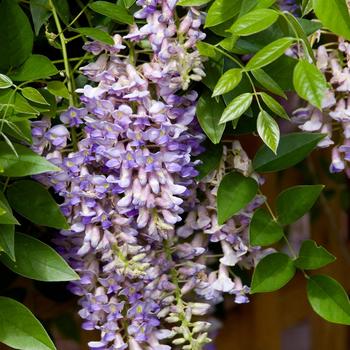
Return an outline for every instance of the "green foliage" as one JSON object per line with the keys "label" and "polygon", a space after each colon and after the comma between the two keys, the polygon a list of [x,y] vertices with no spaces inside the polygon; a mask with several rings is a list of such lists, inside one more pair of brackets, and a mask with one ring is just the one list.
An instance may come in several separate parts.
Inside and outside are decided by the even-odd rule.
{"label": "green foliage", "polygon": [[40,323],[30,311],[22,304],[12,299],[5,297],[0,297],[0,308],[1,312],[0,323],[0,342],[1,342],[15,349],[28,350],[56,350],[55,346]]}
{"label": "green foliage", "polygon": [[225,106],[222,100],[211,100],[209,92],[204,92],[200,98],[197,105],[197,114],[198,120],[202,128],[211,141],[215,144],[219,143],[225,128],[225,125],[219,125],[219,119],[225,107]]}
{"label": "green foliage", "polygon": [[261,110],[258,116],[257,123],[257,130],[259,135],[265,144],[266,144],[275,154],[277,149],[280,137],[280,134],[279,127],[276,121],[265,111]]}
{"label": "green foliage", "polygon": [[309,211],[312,207],[316,201],[324,187],[323,185],[301,185],[288,188],[280,193],[277,199],[276,206],[278,221],[281,225],[287,225],[293,223]]}
{"label": "green foliage", "polygon": [[217,168],[221,160],[222,155],[223,147],[221,144],[215,145],[211,145],[207,144],[206,147],[206,151],[202,153],[199,157],[200,161],[201,159],[201,165],[200,163],[197,167],[198,172],[199,170],[199,175],[197,176],[197,180],[200,180]]}
{"label": "green foliage", "polygon": [[281,288],[289,282],[293,277],[295,273],[295,268],[293,262],[288,255],[281,253],[276,252],[268,255],[261,260],[256,267],[253,275],[251,287],[251,292],[252,294],[256,293],[269,292],[275,291]]}
{"label": "green foliage", "polygon": [[65,229],[69,228],[65,218],[61,212],[59,207],[46,188],[37,182],[29,180],[21,180],[10,185],[7,191],[8,200],[13,209],[21,215],[36,224],[60,229],[65,228]]}
{"label": "green foliage", "polygon": [[102,30],[97,28],[83,27],[85,28],[82,27],[75,29],[75,31],[81,34],[91,38],[95,40],[100,41],[109,45],[113,45],[114,44],[114,40],[113,39],[109,34]]}
{"label": "green foliage", "polygon": [[23,97],[27,98],[26,99],[36,103],[41,104],[47,105],[49,104],[39,91],[37,89],[30,87],[26,87],[21,90]]}
{"label": "green foliage", "polygon": [[279,171],[293,166],[303,160],[316,146],[324,137],[324,134],[310,133],[290,133],[282,136],[275,155],[269,148],[264,145],[257,152],[253,161],[253,166],[256,171],[261,172],[266,172]]}
{"label": "green foliage", "polygon": [[242,79],[242,73],[241,69],[235,68],[233,68],[228,70],[221,76],[214,89],[212,96],[213,97],[224,94],[232,90],[239,84]]}
{"label": "green foliage", "polygon": [[240,5],[243,0],[215,0],[209,9],[206,18],[205,27],[211,27],[216,26],[232,18],[239,13]]}
{"label": "green foliage", "polygon": [[325,95],[327,88],[327,84],[324,76],[317,68],[317,67],[310,63],[305,60],[300,60],[294,68],[293,81],[295,89],[299,96],[303,98],[313,105],[320,109],[321,109],[323,99]]}
{"label": "green foliage", "polygon": [[129,14],[127,10],[123,7],[122,6],[105,1],[97,1],[90,4],[89,7],[94,11],[120,23],[133,24],[134,21],[133,16]]}
{"label": "green foliage", "polygon": [[336,258],[331,254],[322,246],[317,246],[316,242],[312,240],[305,240],[302,244],[297,259],[293,262],[297,268],[308,270],[309,269],[318,269],[327,265],[335,261]]}
{"label": "green foliage", "polygon": [[264,70],[260,69],[252,70],[252,74],[257,81],[263,87],[269,91],[279,96],[286,98],[286,96],[284,92],[277,82],[272,79]]}
{"label": "green foliage", "polygon": [[213,0],[181,0],[177,2],[178,7],[179,6],[199,6],[204,5],[212,1]]}
{"label": "green foliage", "polygon": [[70,95],[68,90],[66,86],[63,82],[59,81],[51,81],[47,82],[47,88],[49,92],[55,96],[62,97],[68,99]]}
{"label": "green foliage", "polygon": [[296,39],[289,37],[278,39],[263,48],[254,55],[250,60],[246,66],[246,70],[255,70],[263,67],[268,65],[284,54],[285,52],[291,45]]}
{"label": "green foliage", "polygon": [[33,24],[34,24],[35,34],[38,35],[41,28],[46,22],[50,17],[52,14],[50,10],[50,8],[48,0],[30,0],[30,8]]}
{"label": "green foliage", "polygon": [[4,142],[0,142],[0,167],[2,176],[15,177],[19,177],[53,171],[58,171],[59,169],[51,163],[46,160],[45,158],[41,157],[26,147],[19,144],[13,143],[13,146],[17,154],[17,156],[10,147]]}
{"label": "green foliage", "polygon": [[326,0],[328,1],[320,0],[312,0],[312,6],[317,16],[325,27],[326,27],[336,34],[340,35],[349,40],[350,40],[350,20],[349,11],[345,0]]}
{"label": "green foliage", "polygon": [[224,176],[219,186],[217,196],[218,223],[220,225],[227,221],[230,218],[241,210],[245,208],[245,206],[251,202],[257,193],[258,185],[256,181],[250,177],[246,177],[240,173],[236,172],[232,172]]}
{"label": "green foliage", "polygon": [[287,113],[281,104],[274,99],[274,98],[267,94],[263,92],[261,92],[260,95],[261,96],[263,101],[268,108],[274,113],[280,117],[284,119],[290,120],[289,119],[289,117]]}
{"label": "green foliage", "polygon": [[[14,240],[14,238],[15,224],[1,224],[0,227],[0,251],[3,251],[11,260],[15,261]],[[0,199],[6,209],[6,211],[12,214],[12,210],[8,203],[6,198],[3,193],[4,192],[0,192]]]}
{"label": "green foliage", "polygon": [[3,74],[0,74],[0,89],[6,89],[12,86],[13,84],[12,80],[7,76]]}
{"label": "green foliage", "polygon": [[308,279],[307,292],[308,299],[314,311],[323,318],[330,322],[341,324],[350,325],[350,305],[348,295],[344,289],[337,281],[330,277],[323,275],[315,275],[317,276],[312,276]]}
{"label": "green foliage", "polygon": [[282,228],[278,222],[276,222],[266,210],[262,208],[258,208],[254,213],[250,223],[249,230],[249,236],[250,244],[254,246],[263,246],[270,245],[277,242],[282,238],[284,233]]}
{"label": "green foliage", "polygon": [[79,276],[75,273],[58,253],[50,247],[42,242],[30,236],[20,233],[15,233],[15,247],[16,261],[12,261],[6,255],[0,255],[1,262],[14,272],[25,277],[41,281],[53,282],[58,281],[69,281],[79,279]]}
{"label": "green foliage", "polygon": [[235,35],[242,36],[246,36],[254,34],[264,30],[271,26],[278,18],[279,16],[277,12],[273,10],[269,9],[256,9],[238,18],[233,24],[229,30]]}
{"label": "green foliage", "polygon": [[29,20],[17,2],[12,0],[3,0],[0,4],[1,21],[0,22],[0,45],[2,54],[0,56],[0,70],[5,71],[11,67],[15,67],[20,65],[28,58],[32,51],[33,43],[33,35]]}
{"label": "green foliage", "polygon": [[224,123],[228,121],[234,120],[239,118],[247,111],[250,106],[252,102],[253,96],[251,93],[244,93],[233,99],[227,106],[224,110],[222,114],[220,119],[220,123]]}

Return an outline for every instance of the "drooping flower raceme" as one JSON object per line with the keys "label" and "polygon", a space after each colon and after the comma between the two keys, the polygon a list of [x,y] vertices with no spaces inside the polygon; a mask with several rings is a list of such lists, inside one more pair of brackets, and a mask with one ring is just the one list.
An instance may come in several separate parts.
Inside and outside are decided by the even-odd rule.
{"label": "drooping flower raceme", "polygon": [[[228,166],[250,175],[250,163],[239,144],[234,143],[231,150],[226,149],[219,169],[210,175],[198,185],[195,179],[197,174],[195,157],[201,153],[203,136],[195,119],[196,92],[188,89],[192,80],[199,81],[204,75],[202,63],[194,44],[205,36],[200,31],[201,15],[193,7],[176,24],[175,17],[176,1],[138,0],[141,10],[134,15],[147,21],[143,27],[132,26],[129,34],[123,38],[115,34],[113,47],[96,42],[87,43],[84,48],[97,56],[97,60],[81,69],[92,83],[78,90],[81,95],[82,108],[71,107],[60,116],[61,124],[51,126],[48,118],[33,123],[33,149],[61,168],[61,172],[40,176],[40,181],[54,188],[57,193],[65,199],[61,209],[70,223],[70,230],[63,230],[55,241],[61,253],[82,278],[70,285],[71,291],[80,296],[80,312],[85,330],[100,330],[101,340],[88,343],[91,349],[135,350],[144,349],[165,350],[175,348],[197,350],[208,342],[209,323],[200,318],[208,313],[212,303],[220,301],[224,292],[234,295],[237,303],[246,302],[248,287],[244,286],[238,276],[229,276],[229,268],[236,265],[249,268],[262,254],[259,249],[250,248],[247,241],[247,226],[253,209],[263,201],[258,197],[247,209],[222,226],[218,226],[215,206],[217,186]],[[218,264],[207,254],[215,244],[222,254]],[[70,127],[79,132],[74,151],[70,150]],[[138,63],[137,55],[147,56],[149,49],[151,53],[148,63]],[[123,55],[126,41],[131,48],[127,57]],[[204,201],[197,200],[199,192],[205,197]]]}

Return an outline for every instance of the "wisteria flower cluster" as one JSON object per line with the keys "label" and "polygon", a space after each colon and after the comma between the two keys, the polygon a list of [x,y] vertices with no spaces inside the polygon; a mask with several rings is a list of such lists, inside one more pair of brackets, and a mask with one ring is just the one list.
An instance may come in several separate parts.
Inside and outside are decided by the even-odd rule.
{"label": "wisteria flower cluster", "polygon": [[[63,170],[39,177],[40,181],[53,188],[65,200],[61,207],[71,226],[71,230],[63,230],[55,241],[60,252],[80,276],[80,280],[71,283],[70,290],[80,296],[80,312],[84,330],[100,330],[101,340],[88,343],[91,349],[139,350],[144,349],[164,350],[178,347],[185,350],[201,349],[209,340],[210,324],[202,317],[210,312],[211,305],[221,301],[223,293],[232,294],[236,303],[246,303],[249,289],[236,274],[231,274],[230,267],[252,268],[265,253],[257,247],[251,248],[248,243],[248,226],[254,209],[263,203],[264,198],[259,196],[243,211],[222,225],[217,224],[216,195],[219,184],[227,169],[236,169],[248,176],[253,176],[250,160],[238,142],[226,147],[219,168],[198,183],[196,165],[200,162],[196,158],[203,150],[201,144],[203,137],[195,116],[197,93],[188,89],[191,82],[200,80],[204,75],[202,60],[194,44],[205,37],[200,28],[202,20],[200,13],[193,7],[177,22],[174,13],[176,2],[159,0],[149,1],[140,0],[136,3],[142,7],[134,16],[147,21],[142,27],[134,25],[127,36],[114,35],[114,46],[89,41],[84,48],[97,56],[97,60],[81,69],[92,83],[77,91],[81,94],[82,108],[71,107],[60,116],[61,124],[51,126],[48,118],[33,123],[33,149]],[[69,150],[71,134],[68,128],[80,130],[75,150]],[[148,61],[139,63],[136,56],[138,50]],[[128,56],[124,56],[125,43],[131,47]],[[145,50],[141,45],[146,39],[149,44]]]}
{"label": "wisteria flower cluster", "polygon": [[[318,67],[328,78],[329,88],[323,101],[322,111],[310,105],[304,108],[300,108],[295,111],[293,121],[298,124],[300,129],[311,132],[320,132],[328,135],[317,145],[323,148],[332,146],[332,160],[330,166],[330,173],[338,173],[344,171],[349,178],[350,174],[349,164],[350,158],[350,117],[348,96],[350,89],[350,75],[349,70],[350,50],[350,46],[348,42],[340,38],[339,43],[334,43],[319,46],[316,53],[317,63]],[[337,45],[335,50],[333,45]]]}

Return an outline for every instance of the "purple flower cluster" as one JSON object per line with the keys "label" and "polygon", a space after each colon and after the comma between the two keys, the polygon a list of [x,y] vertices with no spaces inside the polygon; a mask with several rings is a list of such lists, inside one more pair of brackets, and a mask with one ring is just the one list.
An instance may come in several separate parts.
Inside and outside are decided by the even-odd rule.
{"label": "purple flower cluster", "polygon": [[293,121],[298,124],[300,129],[310,132],[320,132],[328,135],[319,143],[319,147],[326,147],[333,146],[332,153],[332,160],[330,166],[330,173],[336,173],[345,171],[348,177],[350,177],[350,106],[348,97],[350,90],[350,45],[347,41],[339,40],[338,49],[332,49],[329,53],[326,47],[322,45],[318,47],[316,54],[318,68],[329,78],[329,89],[326,94],[322,104],[322,112],[310,105],[304,108],[297,109],[294,113]]}
{"label": "purple flower cluster", "polygon": [[[60,116],[61,124],[51,126],[49,118],[33,122],[33,149],[61,168],[60,172],[40,176],[39,180],[54,189],[65,200],[61,207],[70,224],[70,230],[63,230],[55,241],[60,252],[80,275],[80,279],[69,286],[73,293],[80,296],[80,312],[84,330],[100,330],[101,340],[89,342],[90,349],[117,350],[168,350],[174,348],[197,350],[210,341],[208,335],[209,323],[203,319],[214,303],[221,301],[223,292],[233,295],[237,303],[248,302],[246,294],[249,290],[237,276],[229,276],[229,269],[234,265],[250,269],[266,252],[249,247],[247,235],[248,224],[254,208],[264,201],[259,196],[246,209],[221,226],[217,223],[216,196],[218,184],[229,168],[251,175],[250,161],[238,142],[234,142],[231,149],[226,148],[219,168],[198,184],[195,179],[198,174],[194,157],[202,153],[201,143],[204,137],[195,118],[197,92],[187,90],[192,80],[198,82],[204,75],[201,58],[195,47],[196,42],[205,38],[200,30],[201,14],[191,7],[180,20],[175,17],[176,0],[140,0],[136,3],[142,7],[134,17],[145,19],[147,23],[141,27],[133,26],[125,38],[115,34],[113,47],[96,42],[87,43],[84,48],[98,56],[96,60],[81,69],[92,83],[76,91],[81,93],[82,108],[71,107]],[[75,129],[78,139],[77,144],[71,144],[69,128]],[[138,63],[138,54],[144,59],[147,53],[150,61]],[[127,57],[123,54],[126,47],[125,40],[130,48]]]}

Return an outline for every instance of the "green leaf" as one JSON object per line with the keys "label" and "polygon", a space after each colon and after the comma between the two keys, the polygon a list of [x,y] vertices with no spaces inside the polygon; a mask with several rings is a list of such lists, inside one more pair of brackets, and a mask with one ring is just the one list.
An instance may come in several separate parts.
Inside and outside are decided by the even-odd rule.
{"label": "green leaf", "polygon": [[270,245],[277,242],[282,238],[284,233],[282,228],[271,216],[264,208],[258,208],[254,213],[250,223],[249,230],[249,234],[250,244],[254,246],[263,246]]}
{"label": "green leaf", "polygon": [[29,220],[38,225],[46,226],[61,229],[67,229],[69,226],[59,207],[46,188],[37,182],[30,180],[21,180],[10,185],[7,191],[8,200],[12,208],[17,212]]}
{"label": "green leaf", "polygon": [[205,42],[198,42],[196,45],[197,48],[201,56],[209,57],[213,59],[214,61],[218,61],[220,60],[222,55],[216,50],[215,46]]}
{"label": "green leaf", "polygon": [[285,52],[295,40],[295,38],[287,37],[278,39],[263,48],[259,51],[251,58],[246,66],[246,70],[253,70],[264,67],[274,61],[285,53]]}
{"label": "green leaf", "polygon": [[302,0],[302,15],[304,16],[311,12],[313,9],[313,7],[312,0]]}
{"label": "green leaf", "polygon": [[290,119],[287,113],[281,104],[274,99],[274,98],[267,94],[263,92],[261,92],[260,95],[261,96],[263,101],[270,110],[281,118],[289,120]]}
{"label": "green leaf", "polygon": [[[6,253],[13,261],[15,261],[14,242],[14,237],[15,225],[13,224],[2,224],[4,225],[0,225],[0,251],[2,251]],[[5,197],[3,192],[0,192],[0,199],[3,204],[6,208],[6,211],[12,214],[12,210],[7,201],[6,197]]]}
{"label": "green leaf", "polygon": [[49,105],[49,104],[37,89],[30,87],[26,87],[22,89],[22,95],[27,99],[36,103],[41,104]]}
{"label": "green leaf", "polygon": [[36,35],[38,35],[41,28],[43,24],[45,24],[52,14],[50,10],[50,8],[48,0],[30,0],[30,9]]}
{"label": "green leaf", "polygon": [[218,189],[217,198],[218,222],[220,226],[224,223],[235,214],[246,207],[246,205],[252,201],[256,195],[258,190],[258,185],[256,181],[252,178],[246,177],[240,173],[236,172],[231,172],[223,177]]}
{"label": "green leaf", "polygon": [[327,83],[324,75],[320,72],[316,66],[310,63],[305,60],[300,60],[297,64],[294,69],[293,76],[293,82],[295,89],[299,96],[306,100],[311,104],[321,109],[323,100],[327,89]]}
{"label": "green leaf", "polygon": [[17,93],[13,90],[0,90],[0,109],[4,108],[7,112],[7,117],[11,116],[14,113],[30,115],[38,115],[41,113],[37,109],[30,105],[24,97]]}
{"label": "green leaf", "polygon": [[209,96],[211,95],[207,92],[204,92],[198,101],[196,110],[199,123],[203,130],[212,142],[215,144],[219,143],[225,128],[225,125],[219,125],[219,119],[225,107],[225,106],[221,99],[217,101]]}
{"label": "green leaf", "polygon": [[109,45],[113,45],[114,41],[112,37],[106,32],[100,29],[96,28],[84,27],[80,27],[73,30],[85,36],[87,36],[95,40],[105,43]]}
{"label": "green leaf", "polygon": [[310,133],[296,133],[292,133],[282,136],[275,155],[269,148],[264,145],[258,151],[253,161],[253,166],[256,171],[261,172],[266,172],[279,171],[293,166],[303,160],[316,146],[324,137],[324,134]]}
{"label": "green leaf", "polygon": [[14,237],[15,225],[0,225],[0,252],[2,251],[8,255],[11,260],[15,261],[14,241]]}
{"label": "green leaf", "polygon": [[258,293],[275,291],[281,288],[289,282],[293,277],[295,273],[295,268],[291,259],[286,254],[280,253],[273,253],[264,257],[257,265],[253,274],[251,288],[251,294]]}
{"label": "green leaf", "polygon": [[323,185],[301,185],[288,188],[280,193],[277,199],[276,206],[278,222],[282,225],[287,225],[293,223],[309,211],[312,207],[316,201],[324,187]]}
{"label": "green leaf", "polygon": [[349,11],[345,0],[313,0],[312,2],[314,11],[316,15],[325,27],[329,29],[334,33],[347,39],[348,41],[350,38],[350,20]]}
{"label": "green leaf", "polygon": [[232,18],[239,13],[240,7],[242,0],[215,0],[209,9],[207,14],[205,23],[205,27],[212,27],[220,24]]}
{"label": "green leaf", "polygon": [[0,260],[12,271],[20,275],[31,279],[50,282],[65,281],[70,281],[79,279],[79,277],[69,266],[63,258],[53,249],[39,240],[27,235],[20,233],[16,233],[15,238],[15,242],[16,262],[14,262],[4,255],[0,255]]}
{"label": "green leaf", "polygon": [[12,214],[11,208],[7,206],[4,202],[0,201],[0,224],[10,225],[13,224],[20,224]]}
{"label": "green leaf", "polygon": [[237,68],[232,68],[227,71],[221,76],[214,89],[212,96],[213,97],[226,93],[232,90],[238,85],[242,78],[242,74],[241,69]]}
{"label": "green leaf", "polygon": [[6,89],[12,86],[13,84],[12,80],[7,76],[3,74],[0,73],[0,89]]}
{"label": "green leaf", "polygon": [[318,269],[327,265],[335,261],[337,259],[322,246],[317,246],[316,242],[312,240],[304,240],[299,252],[298,257],[294,262],[294,265],[298,268],[307,270],[310,269]]}
{"label": "green leaf", "polygon": [[109,18],[118,22],[132,25],[134,22],[133,16],[129,14],[127,10],[123,7],[122,6],[105,1],[97,1],[90,4],[89,5],[89,6],[92,10]]}
{"label": "green leaf", "polygon": [[220,163],[222,156],[223,148],[222,144],[217,144],[219,145],[206,145],[206,148],[205,146],[206,151],[202,153],[199,157],[199,160],[202,162],[195,168],[199,171],[199,175],[197,177],[198,182],[213,171],[216,170]]}
{"label": "green leaf", "polygon": [[181,0],[177,2],[178,7],[179,6],[201,6],[206,4],[212,1],[213,0]]}
{"label": "green leaf", "polygon": [[321,275],[315,275],[317,276],[312,276],[308,279],[307,292],[308,299],[314,311],[321,317],[330,322],[340,324],[350,325],[350,305],[348,295],[342,286],[335,280],[329,276]]}
{"label": "green leaf", "polygon": [[257,119],[257,130],[259,135],[265,144],[275,153],[276,153],[279,142],[280,134],[279,127],[276,121],[265,111],[260,111],[260,112]]}
{"label": "green leaf", "polygon": [[15,349],[28,350],[57,350],[44,328],[31,312],[22,304],[12,299],[5,297],[0,297],[0,342],[1,342]]}
{"label": "green leaf", "polygon": [[231,101],[224,110],[219,122],[221,124],[231,120],[234,120],[238,118],[247,111],[250,106],[252,102],[253,95],[250,93],[243,93]]}
{"label": "green leaf", "polygon": [[14,177],[18,177],[37,174],[53,171],[60,171],[60,169],[49,162],[44,158],[38,155],[25,146],[19,144],[13,143],[15,149],[18,155],[18,158],[10,148],[5,142],[0,142],[0,167],[2,176]]}
{"label": "green leaf", "polygon": [[63,82],[59,81],[49,81],[51,82],[47,82],[47,88],[49,92],[55,96],[63,97],[67,99],[69,99],[69,92],[67,88]]}
{"label": "green leaf", "polygon": [[0,12],[1,16],[0,27],[0,45],[1,49],[0,62],[0,69],[5,71],[9,68],[21,65],[27,58],[31,54],[33,45],[33,34],[29,20],[17,2],[13,0],[3,0],[0,4]]}
{"label": "green leaf", "polygon": [[282,89],[277,83],[277,82],[270,77],[264,70],[260,69],[257,69],[252,71],[252,73],[254,77],[262,86],[263,87],[273,93],[286,99],[287,97]]}
{"label": "green leaf", "polygon": [[31,55],[24,63],[23,65],[19,67],[17,71],[11,74],[11,78],[15,81],[31,81],[48,78],[49,77],[58,74],[58,71],[54,64],[45,56],[41,55]]}
{"label": "green leaf", "polygon": [[248,13],[237,19],[231,27],[230,30],[233,34],[241,36],[246,36],[254,34],[263,31],[269,27],[278,19],[279,15],[276,11],[269,9],[256,9]]}

